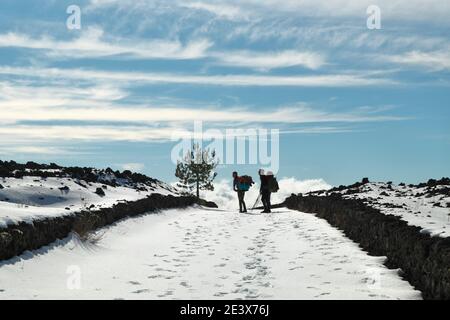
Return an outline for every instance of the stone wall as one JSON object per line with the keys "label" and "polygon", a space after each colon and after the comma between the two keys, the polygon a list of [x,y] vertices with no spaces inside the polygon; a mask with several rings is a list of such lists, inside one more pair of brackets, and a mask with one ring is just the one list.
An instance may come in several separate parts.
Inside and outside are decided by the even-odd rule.
{"label": "stone wall", "polygon": [[334,194],[325,197],[294,195],[286,199],[285,203],[288,208],[308,213],[314,213],[342,231],[352,240],[359,243],[361,247],[372,255],[387,257],[386,265],[391,268],[401,268],[404,272],[403,276],[414,286],[421,291],[425,299],[450,299],[450,238],[431,237],[427,234],[421,233],[421,228],[408,225],[405,221],[396,216],[383,214],[377,209],[371,208],[359,200],[343,199],[339,194]]}
{"label": "stone wall", "polygon": [[191,196],[177,197],[170,195],[166,196],[158,194],[153,194],[145,198],[137,201],[120,203],[110,208],[104,208],[93,211],[83,211],[66,216],[48,218],[34,221],[33,224],[22,222],[16,225],[11,225],[6,228],[0,228],[0,260],[8,259],[21,254],[27,250],[34,250],[68,236],[70,232],[75,231],[79,233],[84,232],[88,232],[113,223],[121,219],[159,210],[165,209],[186,207],[198,203],[205,206],[213,207],[217,207],[214,203],[201,200]]}

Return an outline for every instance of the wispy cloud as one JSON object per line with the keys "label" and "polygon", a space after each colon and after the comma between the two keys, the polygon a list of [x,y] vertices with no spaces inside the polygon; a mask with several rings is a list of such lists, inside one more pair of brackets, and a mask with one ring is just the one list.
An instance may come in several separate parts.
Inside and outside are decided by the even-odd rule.
{"label": "wispy cloud", "polygon": [[350,113],[330,113],[308,107],[273,108],[269,111],[248,110],[240,108],[218,109],[163,108],[147,107],[123,107],[119,106],[82,108],[78,107],[61,108],[47,107],[35,108],[17,107],[9,107],[6,102],[2,115],[6,121],[75,121],[120,122],[148,123],[159,122],[192,122],[196,120],[217,123],[308,123],[331,122],[360,122],[383,121],[401,120],[405,118],[380,115],[374,115]]}
{"label": "wispy cloud", "polygon": [[60,155],[75,154],[75,151],[64,148],[44,146],[35,146],[23,145],[21,146],[0,146],[0,154],[6,155],[17,154],[29,154],[50,155]]}
{"label": "wispy cloud", "polygon": [[[24,82],[13,80],[0,82],[0,108],[2,112],[2,125],[0,135],[6,140],[18,140],[25,141],[29,139],[41,141],[51,140],[142,141],[167,141],[173,137],[180,138],[190,136],[190,127],[194,121],[202,121],[217,128],[233,127],[237,123],[243,127],[276,126],[298,124],[322,124],[314,127],[283,130],[283,133],[297,134],[306,133],[318,134],[348,132],[349,129],[323,123],[356,123],[405,120],[405,118],[392,116],[384,112],[390,109],[375,110],[369,107],[343,112],[330,112],[306,103],[300,102],[292,105],[277,105],[261,110],[249,106],[236,104],[225,107],[196,103],[192,105],[189,101],[172,99],[158,104],[158,99],[148,103],[145,98],[134,98],[132,103],[126,99],[130,94],[126,88],[129,82],[147,81],[161,76],[141,73],[113,72],[73,69],[18,68],[1,67],[0,73],[11,74],[20,77],[31,77]],[[214,78],[220,84],[220,77],[216,78],[208,76],[190,76],[201,84],[210,85]],[[271,77],[267,76],[260,80],[256,75],[254,80],[262,81],[265,86]],[[179,78],[173,75],[170,78],[177,82]],[[276,77],[282,79],[293,79],[289,77]],[[82,81],[89,79],[88,84]]]}
{"label": "wispy cloud", "polygon": [[[346,17],[354,17],[361,18],[366,16],[366,10],[368,6],[375,3],[371,0],[360,0],[356,1],[340,0],[316,1],[318,0],[287,0],[283,1],[273,0],[227,0],[223,1],[211,0],[187,1],[176,1],[175,4],[186,3],[185,8],[188,7],[193,10],[206,10],[217,15],[221,14],[221,8],[224,12],[221,16],[234,17],[243,12],[253,12],[257,16],[262,17],[272,16],[279,13],[299,17],[309,16],[333,18]],[[435,22],[448,23],[447,14],[450,10],[450,4],[441,0],[378,0],[375,4],[381,8],[384,16],[389,18],[393,17],[400,20],[411,20],[415,21],[435,19]],[[151,0],[90,0],[89,10],[108,7],[114,7],[122,10],[125,8],[139,8],[139,11],[145,14],[156,7],[163,9],[162,2],[168,10],[174,10],[173,6],[166,6],[167,1]]]}
{"label": "wispy cloud", "polygon": [[308,104],[300,102],[294,105],[280,106],[274,106],[267,111],[241,106],[216,107],[205,105],[190,106],[189,102],[177,101],[172,101],[172,106],[166,105],[162,106],[142,101],[137,101],[133,104],[121,101],[121,97],[127,96],[127,92],[119,88],[113,87],[94,86],[89,88],[82,88],[51,85],[38,87],[30,86],[18,86],[11,83],[0,83],[0,107],[2,111],[2,120],[6,123],[15,123],[29,121],[56,121],[99,122],[144,123],[148,124],[164,122],[168,123],[179,122],[192,122],[198,120],[215,123],[297,123],[342,122],[360,122],[398,120],[398,118],[387,116],[379,113],[390,109],[382,109],[375,113],[373,108],[359,108],[352,112],[333,113],[324,111],[319,108],[314,108]]}
{"label": "wispy cloud", "polygon": [[412,51],[404,54],[398,55],[384,56],[383,59],[391,62],[416,66],[425,67],[429,69],[427,70],[433,71],[450,70],[450,55],[449,51],[422,52],[420,51]]}
{"label": "wispy cloud", "polygon": [[[331,112],[303,103],[291,106],[275,106],[266,111],[243,107],[214,108],[206,106],[190,107],[180,101],[181,106],[161,107],[154,105],[131,105],[113,100],[89,98],[80,99],[76,90],[64,93],[64,99],[51,96],[60,89],[54,87],[40,90],[46,91],[47,95],[41,93],[36,97],[34,88],[31,87],[29,92],[20,87],[16,98],[12,89],[7,86],[8,93],[0,103],[2,118],[5,122],[0,128],[0,136],[6,141],[68,141],[73,140],[96,141],[163,141],[191,137],[193,121],[202,121],[208,126],[219,129],[232,128],[237,123],[242,127],[283,127],[295,124],[316,124],[315,126],[293,129],[286,128],[281,131],[285,134],[324,134],[350,132],[351,128],[342,127],[343,124],[406,120],[406,118],[384,114],[381,109],[374,113],[372,108],[358,108],[352,111],[342,112]],[[339,126],[325,124],[338,124]]]}
{"label": "wispy cloud", "polygon": [[45,125],[41,126],[31,125],[16,125],[10,127],[0,126],[0,135],[5,139],[12,141],[30,141],[42,143],[47,142],[51,143],[77,140],[82,141],[111,141],[156,142],[166,142],[175,139],[189,138],[191,135],[190,131],[180,128],[169,127],[155,128],[147,128],[139,126],[102,126],[86,125],[82,126],[76,125],[63,125],[59,126],[55,125]]}
{"label": "wispy cloud", "polygon": [[141,59],[171,59],[175,60],[182,59],[197,59],[205,56],[205,52],[213,44],[205,39],[194,40],[183,44],[179,41],[161,40],[156,39],[143,41],[137,39],[133,41],[128,39],[114,38],[107,40],[102,39],[104,34],[103,30],[97,27],[88,27],[86,31],[82,31],[81,35],[73,40],[57,40],[51,37],[45,36],[38,38],[32,38],[27,35],[10,32],[5,34],[0,34],[0,47],[16,47],[45,50],[48,56],[59,57],[68,57],[75,58],[94,57],[117,56],[121,55]]}
{"label": "wispy cloud", "polygon": [[252,52],[248,51],[226,52],[219,54],[214,54],[214,57],[218,58],[218,63],[221,64],[237,67],[243,67],[254,68],[262,70],[268,70],[278,68],[297,66],[303,66],[312,69],[317,69],[325,64],[325,59],[322,54],[311,52],[301,52],[293,50],[286,50],[288,51],[272,52]]}
{"label": "wispy cloud", "polygon": [[319,75],[295,76],[247,75],[199,75],[168,73],[123,72],[79,69],[40,68],[28,67],[29,68],[4,66],[0,68],[0,74],[46,78],[105,80],[114,81],[150,83],[157,84],[189,84],[209,86],[213,85],[218,86],[287,86],[310,87],[346,87],[369,86],[379,86],[394,85],[398,83],[390,78],[375,77],[375,73],[371,72]]}
{"label": "wispy cloud", "polygon": [[178,41],[160,40],[144,40],[140,39],[128,40],[115,38],[107,40],[102,40],[103,30],[98,28],[90,27],[77,38],[69,41],[56,40],[50,37],[32,38],[27,35],[14,33],[0,34],[0,47],[16,47],[41,50],[49,57],[64,58],[97,58],[111,56],[119,56],[123,59],[151,59],[182,60],[206,58],[212,59],[212,63],[236,67],[243,67],[267,70],[278,68],[296,66],[302,66],[312,69],[317,69],[325,64],[324,56],[316,52],[305,52],[293,50],[288,50],[276,52],[254,51],[213,51],[207,50],[213,45],[211,41],[204,39],[191,41],[184,45]]}
{"label": "wispy cloud", "polygon": [[187,8],[201,11],[205,11],[214,15],[220,18],[231,20],[240,20],[244,19],[245,20],[249,18],[248,13],[243,11],[242,8],[236,5],[232,5],[221,2],[222,3],[212,3],[197,1],[192,2],[186,1],[181,1],[177,4],[183,8]]}

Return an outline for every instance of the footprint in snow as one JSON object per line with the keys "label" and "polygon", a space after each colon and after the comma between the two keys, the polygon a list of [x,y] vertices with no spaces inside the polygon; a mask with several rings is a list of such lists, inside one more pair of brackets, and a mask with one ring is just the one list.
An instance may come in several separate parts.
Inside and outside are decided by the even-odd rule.
{"label": "footprint in snow", "polygon": [[142,289],[134,291],[131,293],[138,294],[144,293],[149,292],[151,292],[147,289]]}
{"label": "footprint in snow", "polygon": [[326,292],[324,293],[322,293],[314,297],[317,298],[323,296],[329,295],[332,293]]}
{"label": "footprint in snow", "polygon": [[259,283],[259,286],[266,288],[272,287],[271,283],[269,282],[265,282],[263,283]]}
{"label": "footprint in snow", "polygon": [[297,267],[293,267],[289,269],[291,271],[299,269],[303,269],[305,267],[301,266],[295,266]]}
{"label": "footprint in snow", "polygon": [[214,265],[214,267],[224,267],[227,265],[224,263],[220,263],[222,264]]}
{"label": "footprint in snow", "polygon": [[162,298],[172,295],[173,295],[173,291],[167,291],[167,292],[163,294],[157,295],[157,297]]}

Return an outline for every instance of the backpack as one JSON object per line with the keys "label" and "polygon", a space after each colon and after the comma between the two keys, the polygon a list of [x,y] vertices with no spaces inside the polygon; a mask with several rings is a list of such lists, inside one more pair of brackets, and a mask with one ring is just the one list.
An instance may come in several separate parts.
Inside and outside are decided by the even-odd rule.
{"label": "backpack", "polygon": [[245,175],[238,178],[238,190],[243,191],[248,191],[250,188],[254,183],[252,177]]}
{"label": "backpack", "polygon": [[269,179],[268,184],[268,190],[273,193],[276,193],[279,189],[279,185],[276,178],[273,176]]}

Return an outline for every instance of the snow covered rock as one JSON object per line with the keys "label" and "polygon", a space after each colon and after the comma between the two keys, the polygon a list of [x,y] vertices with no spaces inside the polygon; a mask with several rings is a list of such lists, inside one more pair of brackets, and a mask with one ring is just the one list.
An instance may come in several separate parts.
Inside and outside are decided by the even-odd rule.
{"label": "snow covered rock", "polygon": [[357,199],[361,200],[366,204],[374,208],[378,209],[383,213],[389,215],[394,215],[399,217],[410,225],[419,227],[424,229],[433,236],[450,237],[450,212],[449,208],[450,198],[450,178],[443,178],[439,180],[433,179],[428,180],[428,182],[415,185],[407,185],[403,183],[396,185],[392,183],[374,182],[364,184],[358,183],[348,186],[342,186],[328,190],[310,193],[311,195],[326,196],[333,194],[340,194],[346,199]]}
{"label": "snow covered rock", "polygon": [[[35,220],[52,217],[58,217],[72,214],[81,210],[110,207],[122,201],[135,201],[156,193],[164,195],[178,195],[178,191],[170,185],[152,178],[137,173],[113,171],[110,169],[102,170],[91,168],[61,167],[54,164],[48,165],[41,165],[33,163],[21,164],[13,162],[0,162],[0,180],[1,184],[0,193],[0,228],[13,224],[24,222],[30,223]],[[21,179],[15,177],[17,172],[20,172]]]}

